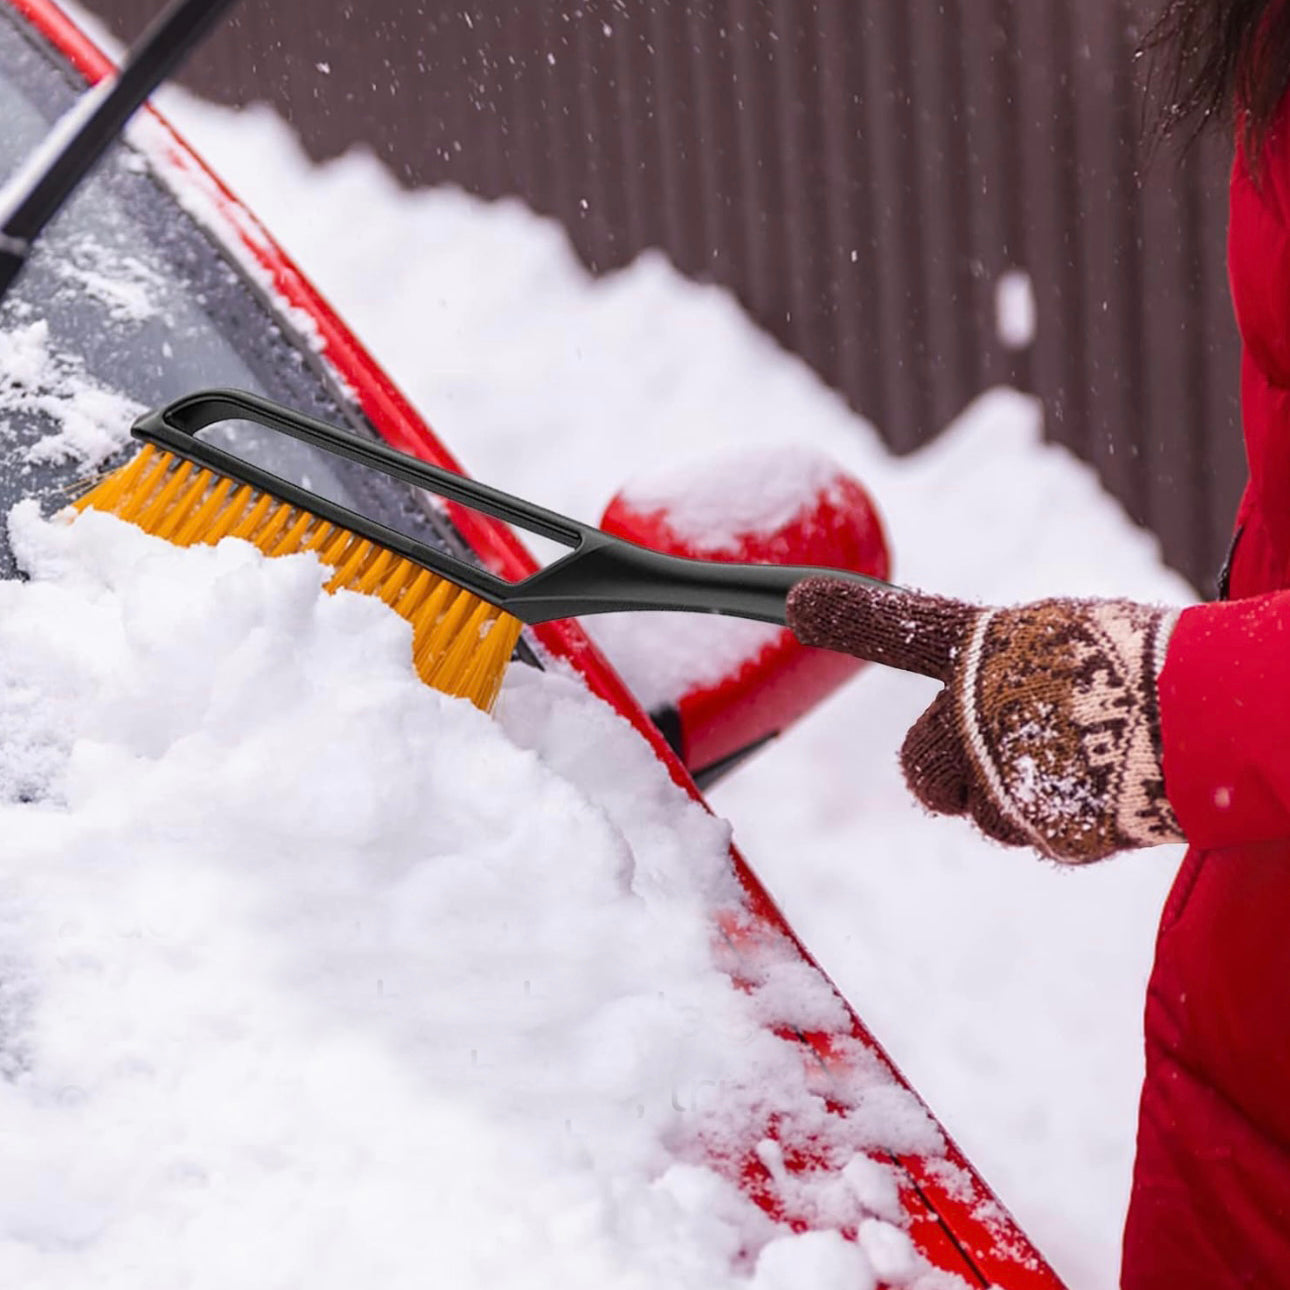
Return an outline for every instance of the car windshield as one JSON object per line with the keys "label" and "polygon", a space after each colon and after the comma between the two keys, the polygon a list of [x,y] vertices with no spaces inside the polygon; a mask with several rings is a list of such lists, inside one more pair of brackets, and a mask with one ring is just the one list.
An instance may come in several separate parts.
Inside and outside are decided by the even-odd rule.
{"label": "car windshield", "polygon": [[[119,141],[40,240],[24,273],[0,307],[0,515],[21,498],[35,496],[50,510],[85,480],[96,420],[127,426],[139,412],[202,387],[231,386],[252,391],[361,432],[372,431],[307,345],[286,330],[254,288],[154,176],[138,152]],[[16,171],[85,87],[16,15],[0,6],[0,183]],[[247,426],[218,431],[243,454],[352,508],[435,542],[456,544],[446,527],[400,485]],[[4,525],[0,524],[0,578],[16,572]],[[128,456],[129,449],[108,459],[108,467]]]}

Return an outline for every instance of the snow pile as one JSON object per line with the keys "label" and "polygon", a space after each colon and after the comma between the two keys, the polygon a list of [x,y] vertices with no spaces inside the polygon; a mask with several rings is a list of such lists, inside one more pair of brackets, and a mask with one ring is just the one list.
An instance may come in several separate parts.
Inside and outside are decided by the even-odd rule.
{"label": "snow pile", "polygon": [[[858,1071],[845,1116],[828,1115],[797,1048],[772,1036],[769,1024],[832,1028],[845,1020],[838,998],[786,948],[768,947],[753,966],[757,988],[738,990],[716,960],[712,910],[735,901],[726,827],[679,792],[632,728],[567,678],[512,668],[497,721],[424,688],[411,670],[407,624],[371,597],[322,594],[323,571],[311,555],[269,561],[241,541],[180,551],[97,512],[50,523],[24,502],[10,520],[15,550],[33,580],[0,584],[0,1084],[0,1282],[38,1287],[414,1286],[433,1276],[452,1286],[780,1287],[807,1268],[817,1290],[872,1285],[875,1268],[909,1285],[923,1273],[896,1227],[891,1174],[859,1153],[865,1147],[936,1151],[940,1138],[916,1102],[871,1065]],[[861,1244],[780,1229],[707,1162],[753,1150],[782,1176],[780,1148],[755,1136],[773,1108],[790,1140],[815,1137],[839,1173],[781,1181],[822,1223],[861,1226]]]}
{"label": "snow pile", "polygon": [[[939,443],[907,460],[892,460],[871,430],[801,364],[760,334],[725,293],[687,283],[656,254],[599,283],[586,276],[558,229],[512,202],[485,204],[449,190],[406,194],[369,155],[312,168],[279,120],[266,111],[223,112],[168,90],[162,106],[286,245],[477,477],[592,521],[623,482],[661,462],[689,463],[728,449],[795,442],[829,454],[866,484],[883,514],[901,582],[996,604],[1065,592],[1186,601],[1191,591],[1160,566],[1157,550],[1067,453],[1041,444],[1039,410],[1009,391],[987,395]],[[901,738],[935,691],[927,681],[872,669],[784,740],[744,768],[712,799],[800,934],[1073,1290],[1115,1286],[1141,1073],[1141,1008],[1159,910],[1177,860],[1153,851],[1071,876],[981,842],[958,822],[926,819],[909,800],[895,760]]]}
{"label": "snow pile", "polygon": [[31,462],[71,460],[90,468],[98,465],[126,442],[130,425],[145,409],[123,395],[98,384],[84,369],[81,363],[50,343],[48,322],[40,318],[0,330],[0,437],[9,416],[34,408],[57,423],[59,430],[28,446],[24,454]]}
{"label": "snow pile", "polygon": [[[652,462],[689,460],[727,447],[790,440],[827,451],[868,484],[884,514],[902,581],[951,594],[1004,603],[1062,591],[1184,601],[1191,592],[1160,566],[1157,551],[1066,453],[1041,445],[1039,412],[1030,401],[1004,391],[988,395],[934,447],[906,461],[892,461],[870,430],[801,365],[760,334],[725,294],[689,284],[653,254],[616,277],[592,284],[556,228],[513,203],[482,204],[454,192],[404,193],[371,157],[354,155],[320,169],[311,167],[280,121],[266,111],[223,112],[166,89],[162,106],[272,229],[477,476],[591,520],[622,482]],[[713,797],[798,931],[1074,1290],[1115,1286],[1141,1069],[1141,1002],[1160,908],[1175,856],[1152,852],[1070,876],[980,842],[958,823],[927,819],[911,805],[895,764],[895,747],[933,692],[925,681],[871,670]],[[1029,335],[1020,279],[1007,281],[998,320],[1018,344]]]}

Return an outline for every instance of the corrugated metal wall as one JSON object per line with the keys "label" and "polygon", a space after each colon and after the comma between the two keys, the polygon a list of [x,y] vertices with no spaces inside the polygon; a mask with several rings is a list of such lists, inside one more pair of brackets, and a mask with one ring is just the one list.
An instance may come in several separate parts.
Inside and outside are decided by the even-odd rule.
{"label": "corrugated metal wall", "polygon": [[[758,321],[809,361],[902,452],[928,441],[982,389],[1005,381],[1043,396],[1050,435],[1092,461],[1133,516],[1159,533],[1170,562],[1206,589],[1220,560],[1244,470],[1236,403],[1237,349],[1223,262],[1228,150],[1212,140],[1182,161],[1166,152],[1145,168],[1132,52],[1153,0],[453,0],[243,0],[231,23],[195,60],[187,79],[198,91],[227,102],[271,101],[291,120],[318,159],[365,141],[410,185],[455,182],[483,195],[515,194],[564,221],[585,261],[601,271],[628,262],[643,246],[662,246],[684,272],[730,286]],[[998,338],[995,291],[1002,274],[1019,268],[1032,278],[1038,324],[1032,345],[1013,351]],[[137,32],[160,0],[90,0],[127,37]]]}

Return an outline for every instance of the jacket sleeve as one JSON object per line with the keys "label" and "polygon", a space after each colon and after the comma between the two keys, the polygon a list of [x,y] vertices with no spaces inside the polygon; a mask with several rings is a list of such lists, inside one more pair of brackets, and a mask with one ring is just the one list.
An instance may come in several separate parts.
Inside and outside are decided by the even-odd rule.
{"label": "jacket sleeve", "polygon": [[1158,685],[1166,792],[1188,840],[1197,847],[1213,848],[1290,839],[1290,590],[1242,600],[1191,607],[1181,614],[1169,643]]}

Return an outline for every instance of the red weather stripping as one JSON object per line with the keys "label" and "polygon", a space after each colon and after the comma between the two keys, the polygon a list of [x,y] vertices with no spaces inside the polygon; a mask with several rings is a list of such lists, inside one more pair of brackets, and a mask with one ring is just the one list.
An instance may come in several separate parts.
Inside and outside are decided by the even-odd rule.
{"label": "red weather stripping", "polygon": [[[460,467],[404,396],[270,235],[164,120],[149,107],[165,138],[165,154],[151,159],[186,174],[212,204],[225,241],[264,270],[281,305],[304,312],[317,332],[319,350],[350,389],[375,428],[392,446],[462,474]],[[905,1198],[917,1247],[936,1265],[981,1286],[994,1285],[1003,1290],[1063,1290],[1060,1282],[952,1143],[944,1161],[898,1160],[906,1179]],[[646,739],[675,782],[703,803],[689,774],[616,673],[574,621],[545,624],[535,634],[544,647],[576,668],[592,691],[615,708]],[[732,945],[744,938],[783,938],[810,964],[820,971],[742,856],[732,847],[731,860],[747,900],[744,908],[723,915],[721,931]],[[51,0],[1,0],[29,22],[92,84],[113,71],[113,64]],[[466,540],[493,570],[510,579],[524,577],[538,566],[509,528],[477,513],[452,506],[453,517]],[[805,1057],[845,1076],[845,1064],[836,1053],[841,1036],[800,1035]],[[784,1212],[760,1165],[745,1163],[741,1170],[749,1194],[771,1213]],[[878,1058],[904,1087],[910,1087],[873,1036],[849,1007],[849,1036]]]}

